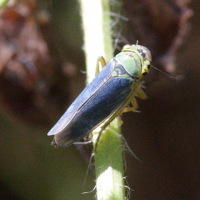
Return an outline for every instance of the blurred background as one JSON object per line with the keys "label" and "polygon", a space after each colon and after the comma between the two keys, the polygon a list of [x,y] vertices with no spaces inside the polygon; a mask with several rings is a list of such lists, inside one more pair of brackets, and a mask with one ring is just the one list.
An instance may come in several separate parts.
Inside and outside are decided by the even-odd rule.
{"label": "blurred background", "polygon": [[[73,0],[47,1],[12,1],[0,11],[0,138],[0,199],[5,200],[20,199],[47,199],[51,200],[60,199],[80,200],[85,199],[94,199],[95,193],[81,194],[92,190],[95,186],[95,174],[91,171],[86,175],[88,164],[73,144],[67,148],[55,148],[50,145],[53,137],[47,137],[47,133],[84,87],[85,83],[85,65],[79,3]],[[131,198],[136,200],[157,199],[191,200],[200,199],[200,124],[199,87],[200,69],[199,65],[200,61],[199,51],[200,41],[200,2],[196,0],[191,1],[185,0],[133,0],[125,0],[121,1],[111,0],[112,13],[113,38],[117,53],[124,44],[128,43],[132,44],[139,40],[139,44],[147,46],[153,54],[153,66],[177,78],[171,78],[153,69],[145,79],[146,92],[149,98],[145,101],[138,100],[140,113],[127,113],[123,115],[123,121],[122,132],[131,149],[141,161],[126,153],[125,175],[131,191]],[[116,14],[115,7],[121,8],[121,12]]]}

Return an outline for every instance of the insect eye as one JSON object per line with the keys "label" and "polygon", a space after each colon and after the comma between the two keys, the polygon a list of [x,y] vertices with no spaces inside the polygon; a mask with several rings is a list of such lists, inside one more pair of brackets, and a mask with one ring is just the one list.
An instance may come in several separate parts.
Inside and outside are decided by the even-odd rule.
{"label": "insect eye", "polygon": [[147,65],[143,67],[142,71],[142,75],[146,75],[149,71],[149,69],[150,65]]}

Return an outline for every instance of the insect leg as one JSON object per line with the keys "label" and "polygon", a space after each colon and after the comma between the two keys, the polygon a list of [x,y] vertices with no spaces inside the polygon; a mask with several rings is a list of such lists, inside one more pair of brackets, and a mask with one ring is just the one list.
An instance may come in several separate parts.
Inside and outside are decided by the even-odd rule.
{"label": "insect leg", "polygon": [[[97,147],[102,133],[110,123],[111,122],[113,121],[113,117],[111,121],[110,119],[106,121],[102,127],[101,127],[99,132],[98,135],[98,136],[96,140],[95,146],[93,150],[94,153],[96,153]],[[121,124],[122,123],[124,122],[120,119],[122,118],[119,118]]]}
{"label": "insect leg", "polygon": [[138,104],[135,98],[134,97],[131,101],[132,107],[129,106],[124,108],[125,109],[121,112],[123,113],[137,110],[138,106]]}
{"label": "insect leg", "polygon": [[[139,85],[141,83],[137,82],[136,82],[132,88],[130,93],[125,101],[116,112],[115,112],[110,116],[109,117],[106,121],[103,121],[103,124],[100,131],[98,136],[97,139],[94,149],[94,153],[96,151],[99,139],[100,139],[101,134],[110,123],[111,122],[119,115],[123,112],[124,108],[131,102],[133,106],[137,106],[136,100],[132,100],[136,98],[133,97],[135,96],[137,92],[136,93],[134,92],[138,89],[139,91],[141,89],[142,90]],[[135,108],[134,110],[136,110]],[[138,88],[139,86],[139,89]]]}
{"label": "insect leg", "polygon": [[139,87],[135,95],[136,96],[141,99],[147,99],[147,96],[141,87],[139,85]]}
{"label": "insect leg", "polygon": [[100,56],[102,57],[99,57],[97,61],[96,68],[95,77],[100,71],[99,61],[101,64],[102,68],[106,65],[106,61],[105,61],[104,57]]}

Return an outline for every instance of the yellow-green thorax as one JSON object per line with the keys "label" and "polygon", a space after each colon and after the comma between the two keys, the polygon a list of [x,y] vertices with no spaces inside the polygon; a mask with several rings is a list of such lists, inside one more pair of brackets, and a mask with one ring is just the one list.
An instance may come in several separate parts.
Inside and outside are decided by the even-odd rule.
{"label": "yellow-green thorax", "polygon": [[114,59],[121,67],[118,66],[114,71],[112,75],[115,76],[129,76],[134,78],[135,79],[141,79],[143,76],[144,75],[148,73],[150,68],[151,62],[151,54],[149,50],[145,47],[140,45],[125,45],[122,50],[122,52],[116,55]]}

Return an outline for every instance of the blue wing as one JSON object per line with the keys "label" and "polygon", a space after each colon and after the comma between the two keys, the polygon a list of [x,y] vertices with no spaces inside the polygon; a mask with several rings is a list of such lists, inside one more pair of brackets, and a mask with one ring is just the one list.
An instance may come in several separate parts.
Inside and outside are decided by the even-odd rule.
{"label": "blue wing", "polygon": [[65,130],[67,126],[77,113],[82,106],[87,102],[88,102],[91,97],[97,92],[102,85],[104,85],[107,80],[111,77],[112,65],[111,66],[112,61],[111,59],[111,61],[106,64],[106,65],[101,71],[93,80],[79,95],[74,101],[63,115],[59,120],[48,133],[47,135],[49,136],[51,135],[55,135]]}
{"label": "blue wing", "polygon": [[111,114],[115,112],[123,103],[125,101],[131,90],[133,82],[133,78],[112,77],[94,94],[90,100],[86,102],[84,106],[76,114],[65,129],[62,130],[59,134],[55,135],[55,140],[57,144],[61,146],[70,144],[89,133],[98,126],[98,124],[106,118]]}

